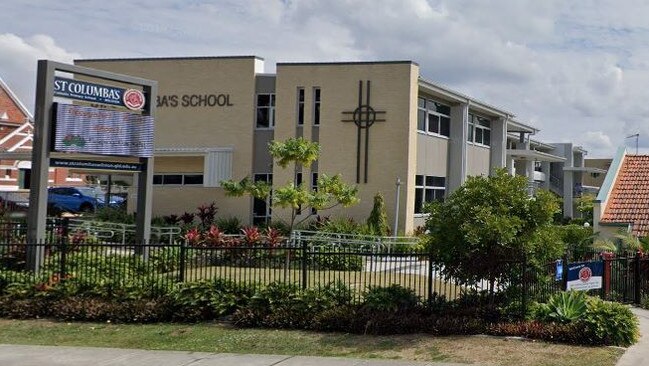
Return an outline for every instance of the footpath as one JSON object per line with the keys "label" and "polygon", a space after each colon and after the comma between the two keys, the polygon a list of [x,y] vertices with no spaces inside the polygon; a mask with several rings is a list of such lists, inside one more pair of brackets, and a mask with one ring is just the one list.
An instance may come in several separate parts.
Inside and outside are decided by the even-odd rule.
{"label": "footpath", "polygon": [[5,366],[172,366],[427,366],[460,366],[460,364],[405,361],[318,357],[270,355],[256,355],[236,354],[138,350],[84,347],[31,346],[21,345],[0,345],[0,365]]}
{"label": "footpath", "polygon": [[638,343],[629,348],[619,360],[615,366],[645,366],[649,365],[649,310],[646,310],[638,308],[632,308],[632,311],[638,316],[640,324],[640,329],[641,337]]}

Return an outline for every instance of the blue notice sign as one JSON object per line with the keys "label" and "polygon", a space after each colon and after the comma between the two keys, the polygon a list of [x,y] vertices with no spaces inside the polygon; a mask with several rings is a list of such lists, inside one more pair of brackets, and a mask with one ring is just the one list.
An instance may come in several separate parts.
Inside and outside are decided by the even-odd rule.
{"label": "blue notice sign", "polygon": [[603,261],[597,261],[593,262],[587,262],[573,263],[568,266],[567,282],[567,286],[566,290],[583,290],[598,289],[602,288],[603,265]]}
{"label": "blue notice sign", "polygon": [[54,77],[54,95],[60,97],[75,99],[90,102],[126,107],[133,110],[140,109],[144,106],[145,101],[141,92],[133,89],[126,89],[71,79],[59,77]]}

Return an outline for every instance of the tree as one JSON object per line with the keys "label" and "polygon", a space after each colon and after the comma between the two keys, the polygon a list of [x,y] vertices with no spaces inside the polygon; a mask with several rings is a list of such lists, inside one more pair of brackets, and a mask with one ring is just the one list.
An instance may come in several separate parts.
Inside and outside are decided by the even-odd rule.
{"label": "tree", "polygon": [[[292,165],[292,174],[293,180],[285,185],[275,188],[272,193],[272,206],[290,209],[291,214],[290,221],[290,232],[298,224],[305,221],[313,214],[311,209],[326,210],[340,205],[347,207],[355,204],[359,201],[357,197],[358,189],[345,183],[339,174],[330,176],[320,172],[317,184],[317,190],[312,190],[302,184],[298,185],[296,183],[300,167],[308,168],[319,157],[320,147],[318,143],[309,141],[303,138],[291,138],[285,141],[272,141],[269,145],[269,153],[275,160],[276,164],[282,168],[287,168]],[[232,181],[222,181],[221,184],[227,195],[239,197],[247,194],[260,199],[268,199],[272,188],[264,182],[253,182],[248,176],[238,182]],[[300,221],[296,221],[298,217],[298,212],[308,212]]]}
{"label": "tree", "polygon": [[582,217],[586,222],[593,223],[593,215],[594,203],[596,199],[595,195],[591,194],[582,194],[581,196],[577,197],[576,202],[576,208],[578,212],[580,212]]}
{"label": "tree", "polygon": [[390,230],[388,224],[387,219],[387,215],[383,196],[378,192],[374,197],[374,201],[373,208],[367,220],[367,225],[370,232],[375,235],[384,236],[388,235]]}
{"label": "tree", "polygon": [[442,272],[466,284],[474,284],[485,279],[489,281],[492,291],[496,283],[503,284],[509,283],[521,261],[526,260],[532,264],[558,258],[563,252],[563,246],[557,232],[551,225],[554,213],[559,210],[558,202],[552,194],[546,191],[538,191],[533,197],[527,193],[527,178],[520,176],[511,176],[502,168],[490,177],[471,177],[443,203],[436,202],[427,206],[428,218],[425,225],[429,232],[428,245],[434,260],[441,265]]}

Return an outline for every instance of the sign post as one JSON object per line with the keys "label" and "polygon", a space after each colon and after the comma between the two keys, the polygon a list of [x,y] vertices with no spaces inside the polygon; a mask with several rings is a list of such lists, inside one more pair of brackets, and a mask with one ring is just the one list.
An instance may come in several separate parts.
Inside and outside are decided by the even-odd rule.
{"label": "sign post", "polygon": [[[139,244],[146,244],[150,238],[151,198],[153,169],[153,121],[156,106],[157,82],[150,80],[46,60],[38,60],[37,76],[32,167],[27,239],[29,244],[41,244],[28,246],[27,264],[29,269],[39,271],[44,259],[44,242],[46,238],[46,221],[48,194],[47,189],[51,152],[55,149],[70,153],[117,156],[130,156],[139,158],[139,163],[123,165],[128,167],[141,166],[142,171],[138,175],[138,191],[136,239]],[[58,121],[69,125],[57,125],[57,132],[54,128],[55,105],[54,96],[126,108],[124,112],[72,105],[58,105],[71,114],[69,121]],[[56,72],[65,73],[133,86],[132,90],[59,77]],[[139,141],[130,139],[133,134],[129,124],[149,124],[150,132],[137,137]],[[65,159],[57,159],[56,164],[65,164]],[[143,245],[138,247],[138,253],[144,254]],[[84,164],[73,160],[66,163]],[[61,136],[61,131],[66,131],[67,135]],[[101,132],[110,136],[102,138]],[[95,162],[96,169],[102,164]]]}

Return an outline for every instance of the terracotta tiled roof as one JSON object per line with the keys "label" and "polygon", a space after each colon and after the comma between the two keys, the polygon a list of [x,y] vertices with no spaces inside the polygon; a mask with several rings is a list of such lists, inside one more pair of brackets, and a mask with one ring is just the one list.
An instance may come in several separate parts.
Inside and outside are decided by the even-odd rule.
{"label": "terracotta tiled roof", "polygon": [[602,223],[632,223],[633,234],[639,236],[645,236],[649,235],[649,155],[626,155],[608,199],[608,203],[600,221]]}

